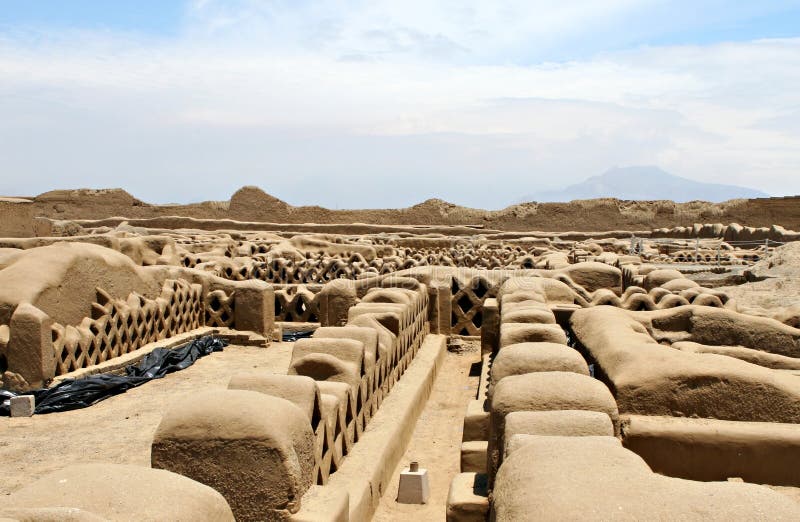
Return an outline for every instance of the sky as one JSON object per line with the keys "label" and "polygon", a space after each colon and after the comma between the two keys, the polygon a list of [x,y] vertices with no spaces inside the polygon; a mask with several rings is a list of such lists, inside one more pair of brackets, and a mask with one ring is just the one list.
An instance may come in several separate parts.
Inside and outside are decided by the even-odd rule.
{"label": "sky", "polygon": [[489,1],[285,0],[0,0],[0,195],[31,196],[57,188],[123,188],[142,200],[155,203],[225,200],[242,185],[255,185],[294,205],[317,204],[331,208],[405,207],[433,197],[468,206],[497,210],[518,201],[521,196],[564,187],[616,166],[653,165],[692,180],[754,187],[772,195],[800,194],[800,0],[749,2],[713,0],[499,0]]}

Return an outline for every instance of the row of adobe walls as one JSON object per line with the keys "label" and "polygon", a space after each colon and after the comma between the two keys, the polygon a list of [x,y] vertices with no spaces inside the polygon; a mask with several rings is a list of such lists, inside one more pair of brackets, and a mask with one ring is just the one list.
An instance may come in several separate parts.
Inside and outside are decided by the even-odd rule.
{"label": "row of adobe walls", "polygon": [[625,446],[634,450],[658,473],[695,480],[725,480],[730,477],[738,477],[748,482],[793,486],[800,485],[800,476],[794,463],[800,456],[800,385],[796,374],[800,367],[800,330],[771,320],[713,308],[688,306],[675,309],[649,312],[629,312],[607,309],[579,310],[572,315],[571,324],[576,341],[589,359],[595,362],[600,377],[613,390],[621,411],[627,413],[623,425],[623,439]]}
{"label": "row of adobe walls", "polygon": [[[275,286],[275,313],[279,320],[302,321],[314,320],[317,312],[313,296],[323,283],[340,278],[356,279],[401,272],[409,268],[428,267],[435,272],[453,272],[454,322],[458,332],[465,330],[470,335],[477,335],[480,313],[472,313],[472,321],[464,320],[477,293],[481,299],[487,287],[483,278],[474,279],[470,270],[451,271],[453,267],[466,268],[565,270],[581,261],[590,260],[616,266],[627,264],[635,266],[646,257],[664,262],[672,258],[657,255],[658,251],[649,245],[637,255],[625,255],[631,241],[607,240],[563,244],[570,250],[564,251],[554,246],[531,246],[527,243],[501,246],[490,243],[458,244],[449,249],[394,245],[398,239],[389,239],[386,244],[373,243],[387,238],[371,238],[372,243],[355,243],[334,235],[326,240],[299,235],[288,240],[268,235],[234,238],[226,234],[182,236],[142,236],[118,232],[114,235],[109,234],[56,238],[1,239],[0,257],[10,260],[28,250],[58,243],[88,243],[102,246],[124,253],[137,265],[148,266],[164,265],[198,269],[209,275],[232,281],[262,280]],[[686,254],[695,263],[713,263],[711,268],[728,269],[717,265],[735,259],[741,262],[764,255],[761,251],[724,249],[720,260],[720,249],[712,250],[703,245],[688,252],[678,251],[670,254],[680,260]],[[424,245],[430,241],[415,238],[411,243]],[[114,292],[123,297],[128,290]],[[218,302],[227,302],[222,294]],[[72,318],[76,322],[85,314]]]}
{"label": "row of adobe walls", "polygon": [[661,263],[685,262],[719,265],[745,265],[759,260],[774,244],[714,240],[619,238],[573,241],[543,238],[489,239],[479,236],[472,238],[375,236],[296,235],[287,239],[272,233],[200,233],[196,231],[157,231],[160,235],[148,235],[150,231],[123,226],[119,229],[96,234],[53,238],[1,239],[0,247],[27,249],[63,241],[98,244],[123,252],[137,263],[145,265],[166,264],[201,269],[230,280],[257,279],[276,284],[319,284],[342,277],[353,279],[390,273],[409,268],[424,266],[494,269],[559,269],[579,261],[592,260],[618,266],[639,263],[643,260]]}
{"label": "row of adobe walls", "polygon": [[322,224],[317,222],[294,224],[281,221],[271,222],[250,222],[225,219],[200,219],[176,216],[166,216],[157,218],[115,217],[91,220],[60,220],[37,216],[21,233],[25,218],[16,217],[15,225],[1,234],[10,237],[38,237],[78,235],[91,230],[107,230],[115,228],[122,224],[156,231],[179,230],[278,231],[288,233],[345,234],[388,234],[470,236],[481,234],[489,239],[556,238],[566,241],[590,239],[621,238],[633,234],[639,237],[706,238],[720,238],[730,241],[762,241],[766,239],[777,241],[790,241],[798,239],[797,226],[785,225],[786,221],[776,221],[765,223],[760,219],[756,225],[746,221],[744,226],[732,220],[726,225],[720,222],[710,223],[688,221],[683,224],[654,227],[657,223],[625,227],[620,223],[605,229],[598,227],[551,227],[536,226],[493,229],[482,226],[446,225],[435,220],[418,225],[379,225],[345,221],[340,223]]}
{"label": "row of adobe walls", "polygon": [[[791,379],[724,357],[690,353],[658,344],[650,335],[720,344],[728,342],[788,351],[797,357],[800,331],[772,321],[749,317],[716,307],[686,306],[655,312],[631,312],[611,305],[572,309],[573,305],[555,282],[537,278],[506,279],[496,297],[485,302],[487,319],[481,341],[493,355],[483,396],[469,406],[465,420],[462,471],[452,482],[447,511],[449,521],[503,520],[544,519],[794,519],[800,511],[797,504],[766,487],[734,482],[695,482],[740,477],[753,482],[783,485],[800,485],[793,461],[800,448],[796,425],[795,413],[797,389],[789,391]],[[687,418],[691,416],[738,419],[733,421]]]}
{"label": "row of adobe walls", "polygon": [[800,364],[800,330],[767,318],[755,317],[717,308],[692,305],[666,310],[635,312],[606,307],[579,310],[572,315],[571,324],[577,340],[596,363],[605,381],[614,389],[617,400],[626,412],[633,414],[697,417],[742,421],[800,423],[800,383],[794,375],[782,372],[781,367],[792,370],[791,363]]}
{"label": "row of adobe walls", "polygon": [[[607,304],[629,310],[657,310],[692,304],[736,309],[736,302],[723,292],[702,287],[673,270],[659,270],[640,275],[629,267],[622,269],[597,262],[582,262],[557,270],[467,270],[437,267],[423,267],[396,272],[396,276],[412,276],[437,282],[442,316],[440,333],[473,336],[481,335],[486,299],[494,298],[504,280],[514,275],[538,276],[553,279],[564,284],[564,288],[571,292],[570,302],[585,307]],[[274,285],[276,320],[288,322],[305,322],[318,320],[319,312],[319,293],[324,285]],[[623,289],[615,293],[612,288]]]}
{"label": "row of adobe walls", "polygon": [[[379,500],[378,484],[371,484],[372,493],[364,498],[359,485],[331,482],[348,454],[354,451],[372,417],[413,360],[428,330],[428,289],[414,279],[383,281],[380,287],[366,288],[360,300],[353,284],[329,284],[323,291],[323,326],[310,338],[295,342],[287,376],[250,373],[232,376],[228,392],[202,401],[204,409],[191,408],[197,398],[168,412],[155,434],[152,457],[154,466],[175,471],[216,488],[228,499],[237,520],[267,520],[315,516],[330,520],[367,518]],[[223,433],[224,448],[218,448],[217,411],[232,434]],[[253,488],[243,492],[240,477],[244,475],[253,478]],[[274,452],[249,442],[254,439],[271,448],[282,444]],[[187,434],[185,426],[192,426],[192,432]]]}
{"label": "row of adobe walls", "polygon": [[744,226],[734,222],[726,226],[721,223],[707,224],[694,224],[690,226],[683,226],[655,229],[649,234],[649,238],[719,238],[731,242],[772,240],[782,242],[800,240],[800,232],[796,232],[775,224],[760,227]]}
{"label": "row of adobe walls", "polygon": [[[521,279],[512,271],[470,271],[472,279],[453,293],[453,271],[419,267],[397,275],[338,281],[321,287],[315,297],[321,328],[312,339],[296,343],[287,376],[239,375],[231,383],[233,395],[188,403],[167,414],[154,443],[153,463],[213,484],[235,513],[263,512],[265,502],[274,502],[276,516],[308,518],[319,508],[360,517],[372,511],[392,465],[355,491],[336,479],[346,456],[355,452],[364,428],[416,354],[427,331],[452,333],[453,306],[469,300],[464,318],[472,322],[479,310],[483,344],[498,353],[492,362],[488,407],[468,415],[464,442],[484,442],[483,451],[494,513],[498,520],[513,520],[537,508],[543,516],[595,514],[600,518],[619,501],[631,518],[641,518],[648,502],[662,506],[665,516],[693,509],[719,517],[737,514],[796,517],[796,507],[765,490],[745,484],[710,485],[678,482],[654,475],[651,470],[692,479],[739,477],[754,481],[791,483],[797,472],[790,465],[800,443],[796,439],[798,391],[791,378],[727,361],[732,356],[774,368],[796,363],[800,331],[772,321],[735,314],[725,294],[700,288],[677,273],[657,271],[625,278],[619,268],[597,263],[581,263],[560,271],[529,271]],[[170,302],[163,292],[183,295],[175,313],[189,321],[246,321],[231,326],[270,334],[275,296],[264,282],[230,282],[186,268],[139,266],[119,252],[92,245],[61,244],[3,257],[1,273],[19,263],[34,273],[74,274],[69,268],[88,264],[87,274],[104,273],[99,279],[78,278],[76,284],[96,293],[97,301],[83,299],[90,312],[54,306],[53,296],[39,291],[54,282],[26,275],[26,299],[67,325],[67,316],[89,319],[83,330],[100,334],[103,314],[112,316],[118,332],[129,327],[128,318],[147,333],[149,301]],[[473,490],[478,475],[455,480],[450,513],[456,520],[475,506],[463,501],[461,485]],[[725,469],[709,453],[720,441],[722,432],[728,439],[723,446],[729,455],[752,455]],[[251,476],[262,489],[234,487],[224,481],[230,462],[242,463],[235,476]],[[699,442],[688,450],[688,461],[696,464],[679,469],[665,455],[686,447],[687,434]],[[54,506],[41,489],[28,493],[32,507]],[[202,436],[221,426],[231,427],[226,444]],[[194,492],[214,513],[222,513],[217,496]],[[748,477],[754,457],[771,462]],[[15,295],[14,277],[6,275],[7,296]],[[626,497],[623,493],[631,480],[642,486]],[[693,423],[689,415],[727,420]],[[712,494],[719,500],[702,507],[702,497]],[[122,469],[88,473],[125,476]],[[129,297],[125,284],[147,295]],[[582,349],[586,360],[566,344],[570,342]],[[644,460],[618,444],[618,436]],[[570,336],[561,328],[572,315]],[[591,435],[579,440],[561,438],[574,434]],[[107,275],[109,265],[125,277]],[[610,498],[597,485],[609,483]],[[246,324],[248,316],[261,321],[260,325]],[[202,302],[206,311],[184,304]],[[100,279],[110,290],[96,291]],[[275,483],[274,476],[285,477],[288,483]],[[276,428],[275,417],[287,420]],[[209,417],[207,404],[218,412]],[[764,345],[777,353],[763,354]],[[710,350],[727,356],[718,360]],[[79,292],[65,287],[65,295]],[[689,499],[679,506],[675,498]]]}
{"label": "row of adobe walls", "polygon": [[3,386],[10,389],[27,389],[44,385],[57,377],[110,361],[176,335],[208,327],[230,328],[254,332],[267,342],[271,338],[274,322],[274,293],[269,285],[260,281],[228,281],[200,271],[171,266],[139,266],[121,252],[92,244],[78,243],[56,243],[49,246],[25,250],[6,251],[0,257],[0,365]]}
{"label": "row of adobe walls", "polygon": [[[159,237],[119,238],[99,236],[100,245],[78,242],[51,242],[49,246],[4,250],[0,258],[0,357],[6,386],[20,388],[38,386],[55,378],[123,356],[155,342],[202,327],[227,327],[254,331],[266,337],[270,337],[273,319],[294,321],[321,320],[319,292],[323,287],[281,287],[274,289],[264,282],[249,280],[236,281],[215,277],[213,273],[166,264],[140,265],[149,256],[161,256],[160,262],[169,263],[171,243]],[[438,286],[442,302],[441,331],[448,334],[452,328],[474,335],[479,332],[482,300],[492,293],[492,283],[482,277],[470,277],[468,285],[457,276]],[[419,271],[418,277],[431,279],[432,270]],[[359,283],[359,288],[371,284],[372,278]]]}
{"label": "row of adobe walls", "polygon": [[296,258],[280,256],[278,251],[225,258],[214,252],[189,253],[181,255],[181,264],[210,271],[221,277],[234,280],[258,279],[277,284],[318,284],[340,278],[354,279],[391,273],[411,268],[427,266],[483,269],[487,270],[506,269],[560,269],[580,261],[590,260],[618,266],[642,262],[642,256],[655,263],[671,263],[684,262],[730,266],[747,264],[758,261],[765,253],[763,244],[745,249],[731,247],[726,243],[696,245],[674,242],[669,245],[637,243],[635,255],[628,255],[629,243],[622,241],[622,248],[616,247],[617,252],[604,250],[603,246],[594,243],[568,247],[563,250],[552,248],[525,248],[518,246],[498,246],[476,245],[468,247],[416,251],[405,249],[368,260],[360,254],[338,255],[307,253],[305,257]]}
{"label": "row of adobe walls", "polygon": [[174,265],[200,269],[229,280],[257,279],[276,284],[319,284],[342,277],[350,279],[380,275],[420,266],[496,269],[559,269],[580,261],[592,260],[614,265],[637,264],[645,260],[662,263],[681,262],[720,265],[741,265],[758,261],[769,247],[758,243],[732,246],[728,242],[710,239],[693,241],[686,239],[664,241],[635,238],[566,241],[543,238],[524,238],[501,240],[450,238],[381,236],[296,235],[287,239],[271,233],[201,233],[186,231],[160,231],[161,235],[148,235],[148,231],[124,227],[97,234],[56,238],[0,239],[0,248],[28,249],[60,242],[77,242],[97,244],[123,252],[140,265]]}
{"label": "row of adobe walls", "polygon": [[[328,285],[321,293],[322,325],[311,338],[295,342],[288,371],[284,375],[253,371],[232,375],[227,390],[196,393],[173,404],[164,415],[154,435],[151,450],[152,469],[109,465],[75,466],[51,474],[11,495],[0,509],[0,514],[24,520],[47,513],[56,518],[69,512],[79,519],[140,517],[155,520],[280,520],[311,521],[368,520],[387,486],[412,429],[406,425],[395,438],[378,442],[394,451],[374,453],[347,467],[349,459],[359,452],[367,427],[423,349],[443,353],[445,337],[437,336],[439,346],[423,348],[429,328],[429,291],[425,284],[410,278],[390,278],[361,285],[343,281]],[[102,484],[102,480],[113,481],[116,490]],[[150,481],[164,489],[157,493]],[[142,479],[137,484],[131,479],[136,474]],[[147,504],[137,509],[135,500]],[[386,414],[380,424],[388,424]]]}
{"label": "row of adobe walls", "polygon": [[[318,293],[323,285],[283,285],[272,287],[265,282],[231,276],[214,264],[202,270],[187,268],[178,259],[175,240],[161,236],[130,237],[88,236],[99,244],[68,241],[43,242],[39,240],[29,245],[7,240],[4,244],[24,247],[0,250],[0,356],[5,370],[18,374],[8,382],[32,386],[58,376],[134,351],[144,345],[203,326],[236,328],[255,331],[269,338],[273,317],[280,321],[315,321],[320,319]],[[437,321],[443,334],[480,335],[484,300],[494,296],[501,281],[511,273],[545,276],[565,283],[574,293],[573,301],[586,307],[609,303],[631,310],[653,310],[693,303],[735,307],[725,295],[702,289],[685,279],[666,291],[631,280],[623,282],[626,291],[618,296],[607,289],[619,285],[621,276],[631,271],[596,262],[570,264],[565,262],[559,270],[486,271],[424,266],[393,272],[438,281],[443,310]],[[375,256],[375,246],[313,242],[319,248],[342,250],[341,255]],[[208,249],[254,248],[256,243],[211,242]],[[359,281],[379,280],[392,274],[367,273]],[[34,307],[18,308],[24,302]],[[235,303],[249,302],[247,307]]]}
{"label": "row of adobe walls", "polygon": [[331,210],[318,207],[294,207],[254,187],[244,187],[231,196],[229,201],[176,205],[152,205],[141,201],[121,190],[56,190],[32,198],[16,199],[20,205],[2,209],[6,216],[21,214],[58,219],[101,219],[120,215],[130,218],[149,218],[173,216],[215,220],[224,219],[281,223],[369,223],[389,225],[425,225],[436,224],[452,226],[477,225],[499,230],[544,230],[555,231],[578,230],[642,229],[691,225],[697,222],[737,222],[758,228],[777,224],[793,229],[800,229],[800,216],[797,211],[797,197],[736,200],[715,204],[704,202],[676,203],[669,201],[624,201],[613,199],[584,200],[567,203],[525,203],[494,211],[465,208],[439,200],[432,200],[404,209],[358,210]]}

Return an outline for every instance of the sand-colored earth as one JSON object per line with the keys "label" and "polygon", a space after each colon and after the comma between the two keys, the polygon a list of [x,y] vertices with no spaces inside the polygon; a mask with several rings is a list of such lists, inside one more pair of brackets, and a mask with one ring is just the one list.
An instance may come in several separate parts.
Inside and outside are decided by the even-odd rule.
{"label": "sand-colored earth", "polygon": [[[199,390],[226,388],[230,376],[240,371],[258,369],[278,373],[286,372],[291,356],[292,343],[273,343],[268,349],[230,345],[224,351],[200,359],[191,367],[81,410],[23,418],[0,417],[0,495],[8,495],[41,475],[74,463],[107,462],[150,466],[150,440],[170,402]],[[382,499],[374,520],[393,521],[412,516],[420,520],[443,520],[448,490],[453,476],[459,472],[463,419],[467,403],[476,396],[478,377],[470,376],[470,367],[481,360],[477,341],[468,341],[464,351],[446,354],[429,399],[415,427],[413,438],[394,474],[392,485]],[[425,505],[397,504],[396,500],[399,472],[414,458],[430,471],[431,500]]]}
{"label": "sand-colored earth", "polygon": [[168,375],[162,379],[153,381],[84,409],[24,418],[0,417],[0,495],[7,495],[40,476],[70,464],[97,462],[128,464],[150,466],[150,447],[153,435],[165,411],[174,400],[201,390],[225,389],[231,376],[237,372],[257,369],[275,373],[285,373],[291,358],[292,343],[273,343],[268,349],[238,346],[228,346],[223,352],[210,355],[199,360],[188,369]]}
{"label": "sand-colored earth", "polygon": [[[469,375],[471,366],[480,362],[480,352],[478,342],[470,341],[462,353],[447,353],[425,408],[417,422],[409,445],[395,472],[391,487],[386,491],[374,516],[373,521],[421,520],[427,521],[444,520],[446,502],[451,481],[460,470],[460,453],[463,430],[463,420],[468,402],[476,396],[479,377]],[[400,472],[413,460],[419,461],[421,468],[427,468],[430,482],[430,499],[426,505],[396,503]]]}
{"label": "sand-colored earth", "polygon": [[516,231],[527,230],[566,231],[570,230],[595,231],[627,229],[636,230],[691,225],[695,223],[735,223],[757,227],[777,224],[793,230],[800,230],[799,197],[749,199],[733,200],[717,204],[699,201],[680,203],[669,201],[627,201],[610,198],[574,201],[566,203],[521,203],[496,211],[469,208],[437,199],[430,199],[411,207],[400,209],[378,209],[332,210],[317,206],[294,206],[270,195],[258,187],[243,187],[231,196],[230,200],[187,204],[155,205],[139,200],[121,189],[105,189],[55,190],[28,199],[29,205],[16,204],[3,211],[8,220],[14,212],[60,220],[79,219],[99,219],[117,216],[132,218],[148,218],[162,216],[181,216],[208,219],[226,219],[280,223],[359,223],[405,225],[479,225],[490,229]]}
{"label": "sand-colored earth", "polygon": [[749,270],[751,277],[759,280],[743,284],[718,288],[735,299],[740,311],[750,314],[773,317],[786,323],[787,318],[800,316],[800,242],[791,242],[776,248],[766,257],[754,265]]}

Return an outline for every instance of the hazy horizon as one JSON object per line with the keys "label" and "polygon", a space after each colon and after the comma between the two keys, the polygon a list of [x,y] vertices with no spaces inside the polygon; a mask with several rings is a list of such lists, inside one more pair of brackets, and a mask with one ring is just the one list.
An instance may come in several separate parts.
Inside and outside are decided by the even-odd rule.
{"label": "hazy horizon", "polygon": [[[694,201],[704,201],[715,203],[736,199],[764,198],[773,196],[751,188],[724,184],[707,184],[696,182],[667,173],[655,166],[627,166],[625,167],[614,167],[600,174],[588,177],[580,182],[560,189],[542,191],[519,198],[504,206],[495,208],[472,207],[432,195],[420,194],[418,200],[398,208],[406,208],[421,204],[433,199],[466,207],[487,210],[499,210],[523,203],[542,203],[567,202],[583,199],[616,198],[622,200],[641,200],[645,201],[670,200],[679,203]],[[213,201],[227,202],[239,190],[248,186],[240,187],[228,195],[220,194],[215,199],[181,200],[154,202],[146,200],[122,187],[102,186],[104,187],[55,187],[48,191],[70,190],[126,190],[131,196],[144,202],[167,206],[203,203]],[[624,187],[608,193],[603,193],[604,186],[600,187],[600,193],[587,193],[593,189],[598,190],[597,183],[622,176],[628,178],[618,180],[623,183],[628,183],[630,176],[640,172],[648,178],[647,186],[632,189]],[[313,202],[306,202],[298,204],[271,193],[266,188],[249,184],[292,206],[326,206]],[[392,207],[370,206],[360,202],[359,207],[325,207],[334,210],[386,209]],[[41,194],[0,194],[0,197],[9,197],[33,198]],[[674,186],[677,180],[686,180],[690,185],[687,190]],[[663,174],[666,179],[652,180],[652,174]],[[719,189],[720,193],[715,193],[713,189]]]}
{"label": "hazy horizon", "polygon": [[522,195],[563,189],[616,166],[657,165],[671,174],[702,182],[750,187],[775,196],[800,194],[800,1],[776,1],[764,6],[712,0],[670,2],[621,0],[551,2],[361,2],[338,0],[283,1],[149,0],[127,3],[94,0],[14,2],[0,0],[0,195],[31,196],[58,188],[122,188],[146,202],[161,203],[227,199],[239,187],[252,184],[293,205],[319,205],[331,208],[399,208],[435,198],[470,207],[495,209],[514,204]]}

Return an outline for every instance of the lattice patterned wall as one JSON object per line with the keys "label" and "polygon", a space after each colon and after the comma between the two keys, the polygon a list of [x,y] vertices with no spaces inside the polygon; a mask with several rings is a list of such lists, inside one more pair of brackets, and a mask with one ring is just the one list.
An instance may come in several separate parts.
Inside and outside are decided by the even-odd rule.
{"label": "lattice patterned wall", "polygon": [[53,342],[56,355],[56,376],[97,364],[130,352],[146,344],[198,328],[204,324],[204,304],[201,285],[189,283],[183,280],[167,280],[159,297],[153,301],[133,292],[126,300],[112,298],[104,291],[98,288],[98,303],[93,303],[93,317],[84,319],[78,327],[53,324]]}
{"label": "lattice patterned wall", "polygon": [[[398,313],[400,320],[396,334],[391,332],[392,346],[385,352],[379,352],[376,364],[371,373],[362,375],[360,383],[353,386],[340,406],[348,413],[341,414],[339,406],[323,412],[323,421],[319,423],[319,432],[314,435],[323,442],[316,445],[314,474],[318,485],[327,484],[330,475],[341,467],[342,460],[358,442],[361,432],[368,424],[370,419],[378,410],[384,398],[399,380],[414,358],[429,330],[428,317],[429,298],[426,287],[422,286],[418,291],[412,293],[410,303],[403,305],[403,310]],[[372,304],[386,302],[381,300],[372,301],[369,292],[361,302]],[[327,443],[327,441],[342,440],[339,445]],[[332,420],[324,419],[328,415],[333,415]],[[395,290],[392,288],[384,288],[380,290]],[[402,297],[408,295],[404,291]]]}
{"label": "lattice patterned wall", "polygon": [[[308,254],[309,258],[297,260],[279,258],[270,259],[264,254],[253,254],[251,263],[241,264],[210,264],[204,268],[225,279],[234,280],[258,279],[275,284],[322,284],[340,278],[353,279],[367,273],[382,275],[410,268],[424,266],[441,266],[486,269],[507,268],[536,268],[537,259],[532,253],[519,247],[504,247],[475,249],[463,247],[453,248],[429,248],[423,249],[399,248],[395,255],[381,257],[368,261],[357,253],[346,256],[331,256],[324,254]],[[183,260],[183,265],[194,267],[200,263],[198,255],[186,254]]]}
{"label": "lattice patterned wall", "polygon": [[274,289],[275,299],[275,315],[277,321],[290,322],[319,322],[319,315],[318,294],[323,285],[288,285],[286,286]]}
{"label": "lattice patterned wall", "polygon": [[232,328],[235,322],[234,309],[235,307],[234,290],[228,295],[224,290],[218,289],[208,293],[205,297],[205,321],[207,326],[216,327],[225,327]]}
{"label": "lattice patterned wall", "polygon": [[460,335],[479,336],[482,324],[482,312],[485,299],[495,297],[499,286],[483,277],[477,275],[472,277],[464,276],[452,276],[452,312],[451,331],[455,334]]}
{"label": "lattice patterned wall", "polygon": [[691,304],[699,306],[724,307],[730,298],[725,292],[701,287],[691,288],[679,291],[670,291],[660,287],[654,288],[649,291],[636,286],[630,286],[623,292],[622,296],[618,297],[604,288],[593,293],[590,302],[580,304],[585,307],[592,306],[608,305],[635,311],[667,309]]}
{"label": "lattice patterned wall", "polygon": [[[575,303],[585,307],[604,305],[614,306],[630,310],[651,310],[671,308],[691,304],[704,306],[723,307],[730,297],[725,292],[700,287],[677,291],[669,291],[659,287],[649,291],[636,286],[628,286],[622,296],[618,296],[608,289],[599,289],[583,298],[580,293],[575,292]],[[475,336],[480,335],[482,320],[482,312],[485,299],[495,297],[500,285],[496,284],[476,274],[472,277],[464,276],[454,276],[452,286],[452,318],[451,325],[453,334]],[[633,281],[632,272],[627,271],[627,281]],[[624,280],[627,269],[623,269]],[[577,288],[583,292],[582,287]]]}

